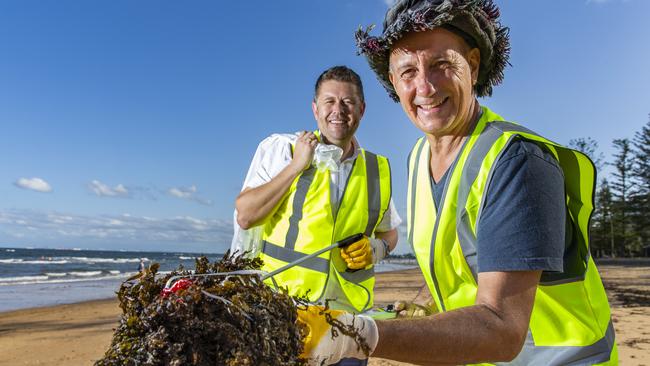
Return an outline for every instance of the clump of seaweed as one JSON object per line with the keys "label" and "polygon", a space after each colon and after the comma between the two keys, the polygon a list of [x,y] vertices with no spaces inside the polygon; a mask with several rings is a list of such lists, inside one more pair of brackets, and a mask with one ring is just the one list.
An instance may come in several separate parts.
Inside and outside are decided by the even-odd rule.
{"label": "clump of seaweed", "polygon": [[[103,358],[96,362],[95,366],[138,365],[200,365],[247,366],[306,365],[308,361],[300,357],[307,328],[297,321],[297,307],[305,305],[304,300],[291,298],[284,290],[276,291],[265,285],[258,275],[202,276],[197,275],[259,269],[262,263],[260,259],[234,257],[227,253],[221,261],[210,263],[206,257],[197,258],[195,271],[191,272],[182,267],[164,276],[156,276],[160,265],[154,264],[144,271],[126,281],[119,290],[118,297],[123,314],[110,346]],[[165,288],[165,282],[174,276],[188,276],[176,282],[171,291]]]}

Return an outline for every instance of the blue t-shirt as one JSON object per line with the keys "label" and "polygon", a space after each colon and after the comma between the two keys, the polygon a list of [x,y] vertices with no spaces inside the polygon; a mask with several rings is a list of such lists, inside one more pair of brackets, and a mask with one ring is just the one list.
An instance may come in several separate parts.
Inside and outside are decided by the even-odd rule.
{"label": "blue t-shirt", "polygon": [[[563,271],[563,259],[567,232],[571,235],[570,225],[566,222],[564,179],[563,172],[552,154],[533,142],[516,138],[509,145],[496,163],[493,175],[487,189],[487,193],[477,229],[477,254],[478,272],[533,270],[552,271]],[[438,208],[449,169],[437,184],[431,179],[434,199]]]}

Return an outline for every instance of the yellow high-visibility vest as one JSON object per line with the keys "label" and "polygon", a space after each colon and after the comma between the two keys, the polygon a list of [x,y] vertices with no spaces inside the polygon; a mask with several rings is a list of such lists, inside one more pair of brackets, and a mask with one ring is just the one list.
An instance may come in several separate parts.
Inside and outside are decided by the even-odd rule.
{"label": "yellow high-visibility vest", "polygon": [[[330,171],[310,167],[295,179],[276,211],[267,221],[264,227],[262,250],[260,256],[264,261],[263,270],[270,272],[298,259],[355,234],[362,233],[370,237],[381,220],[388,207],[391,196],[391,180],[390,167],[387,158],[361,149],[354,162],[337,211],[334,212],[330,199]],[[345,296],[348,301],[359,313],[373,306],[374,266],[353,272],[346,271],[347,267],[337,248],[273,276],[278,285],[287,287],[291,296],[307,296],[310,301],[316,302],[322,299],[328,281],[338,279],[342,293],[338,296]]]}
{"label": "yellow high-visibility vest", "polygon": [[589,158],[582,153],[558,145],[517,124],[507,122],[484,106],[482,115],[450,170],[438,211],[434,203],[430,182],[430,150],[428,141],[423,137],[417,141],[409,157],[408,166],[407,232],[408,238],[438,309],[445,311],[474,305],[477,292],[476,228],[481,216],[482,206],[496,162],[512,139],[517,136],[542,145],[555,156],[564,173],[567,215],[573,227],[574,235],[570,242],[565,243],[565,256],[564,271],[560,273],[544,273],[538,285],[525,346],[512,364],[523,365],[615,365],[618,359],[614,331],[608,302],[604,287],[589,251],[589,222],[593,209],[595,182],[595,168]]}

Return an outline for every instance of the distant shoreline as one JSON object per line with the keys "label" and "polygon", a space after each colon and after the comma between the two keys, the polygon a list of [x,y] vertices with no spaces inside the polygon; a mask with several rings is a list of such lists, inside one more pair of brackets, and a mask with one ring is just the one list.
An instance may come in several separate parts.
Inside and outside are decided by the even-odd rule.
{"label": "distant shoreline", "polygon": [[632,266],[650,266],[650,258],[642,257],[634,257],[632,258],[623,257],[619,258],[594,258],[596,265],[611,265]]}

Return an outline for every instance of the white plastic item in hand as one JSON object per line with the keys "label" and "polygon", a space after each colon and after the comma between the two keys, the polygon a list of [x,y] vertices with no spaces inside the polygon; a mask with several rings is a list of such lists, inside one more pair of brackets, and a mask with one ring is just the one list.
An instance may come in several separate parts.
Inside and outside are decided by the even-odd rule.
{"label": "white plastic item in hand", "polygon": [[331,171],[338,171],[338,165],[342,155],[343,154],[343,150],[337,146],[319,143],[316,147],[313,158],[312,163],[319,171],[327,170],[328,169]]}

